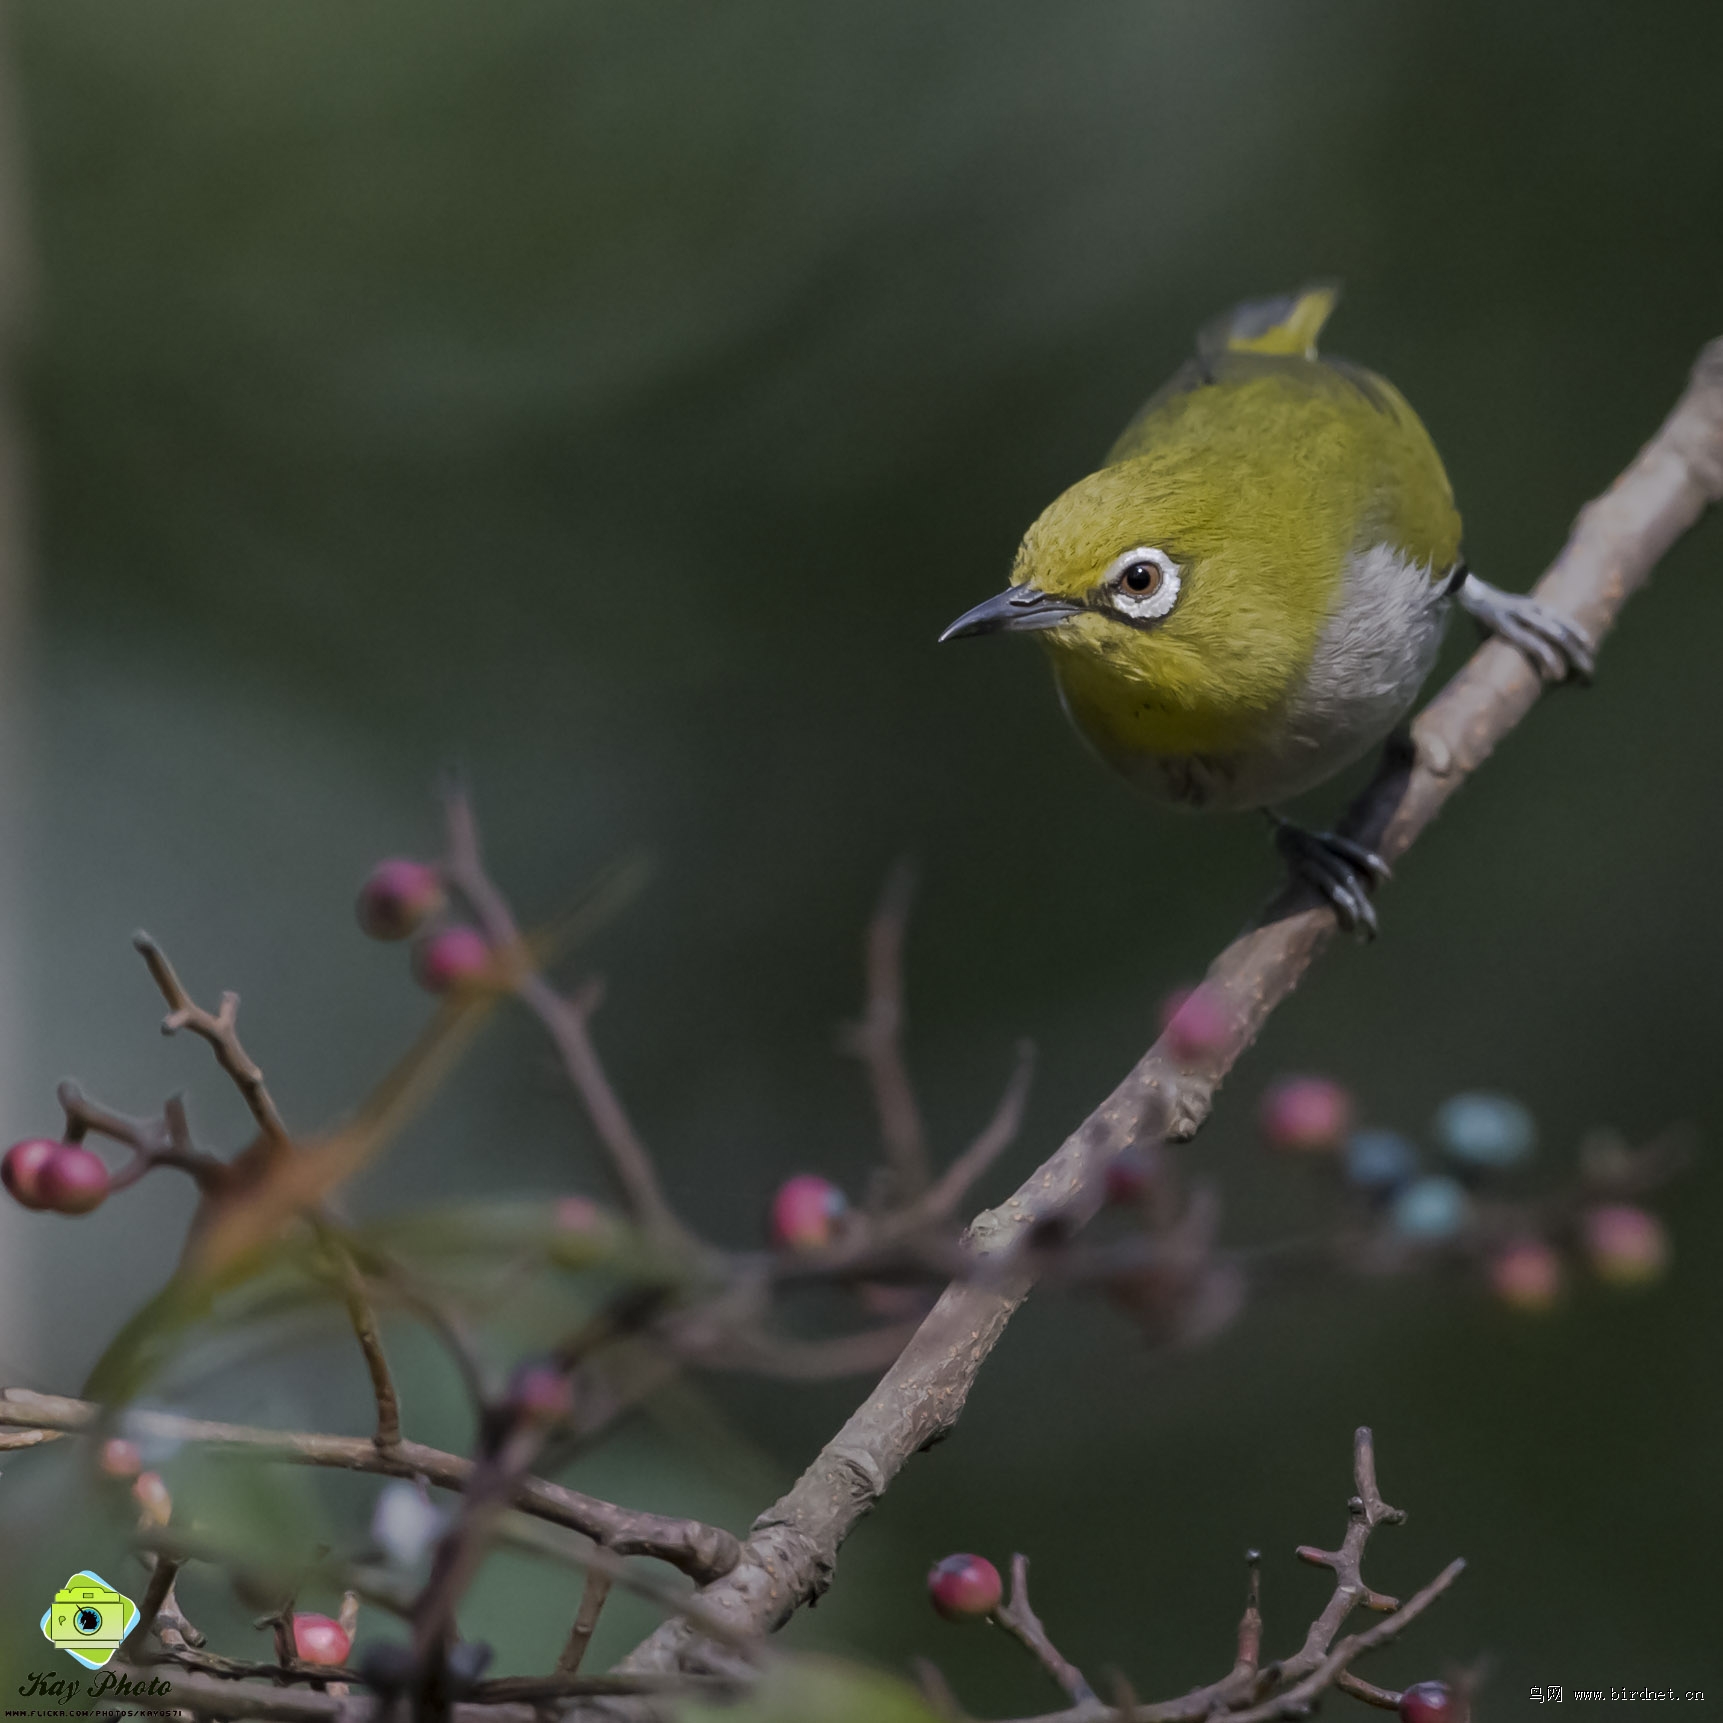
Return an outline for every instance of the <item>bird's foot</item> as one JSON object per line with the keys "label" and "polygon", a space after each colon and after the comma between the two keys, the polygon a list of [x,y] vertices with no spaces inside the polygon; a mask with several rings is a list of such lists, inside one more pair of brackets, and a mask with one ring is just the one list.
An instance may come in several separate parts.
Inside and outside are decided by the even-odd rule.
{"label": "bird's foot", "polygon": [[1531,662],[1545,681],[1558,682],[1571,678],[1586,684],[1592,679],[1595,666],[1595,644],[1586,631],[1534,598],[1497,589],[1468,572],[1457,590],[1458,602],[1485,630],[1520,650]]}
{"label": "bird's foot", "polygon": [[1334,910],[1343,929],[1363,939],[1373,939],[1380,929],[1370,894],[1375,885],[1390,878],[1390,866],[1371,849],[1337,833],[1315,833],[1271,813],[1275,828],[1275,843],[1294,879],[1316,891]]}

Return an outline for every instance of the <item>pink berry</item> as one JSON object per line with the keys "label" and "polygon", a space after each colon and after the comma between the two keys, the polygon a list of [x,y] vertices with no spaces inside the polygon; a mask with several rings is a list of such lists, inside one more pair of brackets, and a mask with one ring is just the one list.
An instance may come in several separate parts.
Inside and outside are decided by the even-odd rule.
{"label": "pink berry", "polygon": [[1193,989],[1175,991],[1167,996],[1161,1007],[1161,1027],[1175,1056],[1182,1060],[1194,1059],[1218,1050],[1225,1045],[1231,1033],[1229,1019],[1220,1002],[1208,988],[1200,986]]}
{"label": "pink berry", "polygon": [[770,1234],[775,1247],[795,1251],[811,1251],[825,1248],[833,1243],[841,1220],[848,1208],[847,1199],[840,1188],[819,1175],[801,1174],[791,1178],[779,1187],[772,1200],[769,1219]]}
{"label": "pink berry", "polygon": [[1427,1680],[1405,1690],[1402,1694],[1398,1713],[1403,1723],[1456,1723],[1457,1715],[1451,1691],[1444,1682]]}
{"label": "pink berry", "polygon": [[929,1573],[927,1582],[930,1599],[935,1610],[947,1620],[968,1620],[986,1616],[999,1605],[1003,1590],[1000,1573],[990,1561],[973,1554],[953,1554],[936,1563]]}
{"label": "pink berry", "polygon": [[565,1197],[556,1202],[553,1213],[555,1230],[583,1235],[591,1235],[604,1230],[606,1219],[604,1210],[590,1198],[578,1195]]}
{"label": "pink berry", "polygon": [[470,985],[486,975],[493,964],[491,948],[476,928],[458,924],[444,928],[420,942],[414,953],[415,972],[422,987],[433,993],[444,993]]}
{"label": "pink berry", "polygon": [[102,1203],[109,1191],[110,1175],[104,1162],[94,1152],[74,1144],[61,1144],[42,1166],[36,1183],[44,1205],[65,1214],[82,1214],[92,1211]]}
{"label": "pink berry", "polygon": [[107,1440],[100,1449],[99,1462],[101,1470],[111,1478],[135,1478],[141,1473],[143,1464],[141,1452],[136,1444],[124,1438],[116,1437]]}
{"label": "pink berry", "polygon": [[148,1525],[165,1526],[170,1522],[172,1506],[171,1494],[164,1480],[158,1472],[144,1471],[135,1478],[132,1487],[132,1494],[142,1510],[142,1519]]}
{"label": "pink berry", "polygon": [[1262,1131],[1272,1146],[1293,1151],[1315,1152],[1338,1150],[1350,1127],[1353,1109],[1350,1094],[1338,1083],[1319,1076],[1287,1077],[1272,1085],[1263,1097],[1259,1117]]}
{"label": "pink berry", "polygon": [[417,930],[444,902],[444,890],[438,872],[426,864],[403,858],[392,858],[378,863],[364,883],[358,896],[357,913],[361,928],[370,937],[386,941],[402,940]]}
{"label": "pink berry", "polygon": [[17,1202],[28,1209],[43,1210],[51,1206],[41,1191],[41,1175],[46,1165],[65,1145],[57,1140],[45,1139],[27,1139],[11,1146],[0,1161],[0,1181]]}
{"label": "pink berry", "polygon": [[1511,1308],[1530,1313],[1541,1313],[1553,1307],[1561,1293],[1563,1276],[1561,1262],[1555,1251],[1542,1240],[1527,1238],[1506,1245],[1489,1264],[1489,1283],[1497,1299]]}
{"label": "pink berry", "polygon": [[1644,1284],[1659,1278],[1667,1268],[1670,1255],[1669,1239],[1660,1219],[1647,1211],[1630,1204],[1605,1204],[1589,1209],[1582,1218],[1582,1237],[1592,1269],[1603,1280],[1621,1286]]}
{"label": "pink berry", "polygon": [[517,1416],[534,1422],[552,1423],[568,1414],[573,1404],[573,1389],[567,1373],[546,1362],[533,1362],[520,1365],[511,1377],[507,1393],[507,1403]]}
{"label": "pink berry", "polygon": [[351,1651],[351,1637],[338,1621],[325,1615],[312,1613],[296,1613],[292,1619],[295,1653],[300,1662],[327,1666],[342,1665]]}

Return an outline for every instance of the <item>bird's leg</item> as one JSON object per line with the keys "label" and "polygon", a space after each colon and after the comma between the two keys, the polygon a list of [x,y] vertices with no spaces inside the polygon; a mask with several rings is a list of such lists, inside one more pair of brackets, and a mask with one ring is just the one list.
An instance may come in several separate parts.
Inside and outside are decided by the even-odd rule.
{"label": "bird's leg", "polygon": [[1460,605],[1482,628],[1523,652],[1545,681],[1558,682],[1570,678],[1589,683],[1594,671],[1594,642],[1584,630],[1530,596],[1510,593],[1489,585],[1465,570],[1455,592]]}
{"label": "bird's leg", "polygon": [[1275,829],[1275,843],[1294,879],[1316,891],[1334,910],[1343,928],[1365,939],[1375,938],[1380,924],[1369,895],[1375,885],[1391,877],[1387,862],[1365,845],[1335,832],[1311,832],[1272,810],[1264,810]]}

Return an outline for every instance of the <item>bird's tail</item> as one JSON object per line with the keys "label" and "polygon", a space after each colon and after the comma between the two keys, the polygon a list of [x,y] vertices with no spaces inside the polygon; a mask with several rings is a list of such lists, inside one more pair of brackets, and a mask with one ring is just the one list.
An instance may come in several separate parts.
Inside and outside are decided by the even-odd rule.
{"label": "bird's tail", "polygon": [[1198,352],[1206,357],[1230,351],[1315,358],[1317,337],[1339,299],[1339,285],[1333,281],[1308,284],[1295,293],[1246,302],[1210,322],[1198,333]]}

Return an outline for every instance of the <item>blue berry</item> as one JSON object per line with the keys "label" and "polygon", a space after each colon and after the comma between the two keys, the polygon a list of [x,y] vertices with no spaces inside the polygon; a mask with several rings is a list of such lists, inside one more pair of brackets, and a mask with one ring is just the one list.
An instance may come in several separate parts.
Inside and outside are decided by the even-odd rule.
{"label": "blue berry", "polygon": [[1530,1157],[1536,1143],[1536,1126],[1530,1111],[1508,1096],[1486,1093],[1465,1093],[1450,1097],[1437,1111],[1434,1124],[1435,1137],[1443,1149],[1457,1163],[1480,1170],[1501,1170],[1517,1165]]}
{"label": "blue berry", "polygon": [[1470,1200],[1464,1188],[1451,1178],[1440,1175],[1429,1175],[1417,1179],[1403,1188],[1394,1199],[1390,1212],[1393,1226],[1402,1236],[1421,1243],[1440,1242],[1454,1237],[1463,1229],[1470,1215]]}
{"label": "blue berry", "polygon": [[1404,1135],[1388,1129],[1366,1129],[1355,1132],[1348,1140],[1345,1151],[1345,1174],[1350,1183],[1370,1193],[1385,1193],[1397,1189],[1415,1177],[1418,1171],[1418,1152]]}

